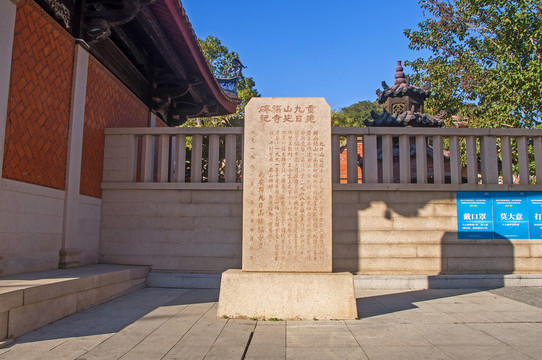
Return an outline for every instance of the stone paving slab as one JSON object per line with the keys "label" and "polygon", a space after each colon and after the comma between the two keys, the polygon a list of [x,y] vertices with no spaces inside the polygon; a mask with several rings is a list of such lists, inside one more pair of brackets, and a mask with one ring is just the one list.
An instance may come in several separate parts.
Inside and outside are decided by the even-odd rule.
{"label": "stone paving slab", "polygon": [[146,288],[73,315],[19,337],[13,344],[0,350],[0,359],[64,359],[68,360],[115,359],[208,359],[399,359],[542,359],[542,307],[537,306],[537,299],[542,296],[542,288],[512,288],[505,292],[468,290],[362,290],[358,292],[357,306],[362,319],[341,321],[261,321],[222,319],[216,318],[218,290],[214,289],[199,289]]}
{"label": "stone paving slab", "polygon": [[491,290],[491,293],[509,298],[518,301],[524,302],[524,303],[542,308],[542,287],[505,287],[502,288]]}

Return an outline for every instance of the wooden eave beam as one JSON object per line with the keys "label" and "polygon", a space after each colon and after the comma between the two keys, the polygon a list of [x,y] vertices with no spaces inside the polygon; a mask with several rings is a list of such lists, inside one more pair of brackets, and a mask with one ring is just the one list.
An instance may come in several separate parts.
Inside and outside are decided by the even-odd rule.
{"label": "wooden eave beam", "polygon": [[[180,60],[179,55],[169,41],[166,35],[163,31],[160,25],[148,7],[143,7],[136,18],[147,31],[147,34],[156,48],[157,48],[166,63],[178,78],[188,83],[190,82],[190,75]],[[202,102],[203,100],[199,94],[191,88],[189,91],[193,99],[197,102]]]}
{"label": "wooden eave beam", "polygon": [[115,75],[144,102],[147,106],[151,106],[151,87],[150,83],[139,71],[111,39],[107,38],[93,44],[90,48],[90,52]]}

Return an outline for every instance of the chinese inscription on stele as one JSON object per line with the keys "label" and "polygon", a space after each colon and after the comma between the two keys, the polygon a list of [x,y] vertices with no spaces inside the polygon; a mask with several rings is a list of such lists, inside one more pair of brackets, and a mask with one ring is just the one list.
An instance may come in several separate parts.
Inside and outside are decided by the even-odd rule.
{"label": "chinese inscription on stele", "polygon": [[253,98],[246,107],[243,183],[243,271],[290,272],[331,272],[332,256],[331,225],[331,132],[330,107],[323,98]]}

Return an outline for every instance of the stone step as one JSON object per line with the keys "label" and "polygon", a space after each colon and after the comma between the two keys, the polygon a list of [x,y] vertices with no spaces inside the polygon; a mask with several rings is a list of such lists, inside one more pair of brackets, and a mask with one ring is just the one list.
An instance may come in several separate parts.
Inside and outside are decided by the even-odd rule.
{"label": "stone step", "polygon": [[[354,275],[354,285],[356,289],[379,289],[383,290],[396,289],[461,289],[465,288],[476,289],[485,289],[505,287],[532,286],[542,286],[542,274],[463,274],[461,275]],[[152,287],[199,289],[220,289],[221,274],[166,272],[151,271],[147,276],[147,286]]]}
{"label": "stone step", "polygon": [[221,274],[205,273],[193,273],[171,272],[150,271],[147,276],[147,287],[166,288],[175,288],[198,289],[219,289],[221,281]]}
{"label": "stone step", "polygon": [[401,289],[491,289],[505,287],[515,287],[526,286],[524,287],[542,286],[542,274],[463,274],[459,275],[354,275],[354,285],[356,289],[371,289],[378,290]]}
{"label": "stone step", "polygon": [[63,269],[23,274],[0,278],[0,339],[17,337],[42,326],[87,308],[112,299],[132,290],[146,287],[147,266],[131,266],[98,264],[69,269]]}

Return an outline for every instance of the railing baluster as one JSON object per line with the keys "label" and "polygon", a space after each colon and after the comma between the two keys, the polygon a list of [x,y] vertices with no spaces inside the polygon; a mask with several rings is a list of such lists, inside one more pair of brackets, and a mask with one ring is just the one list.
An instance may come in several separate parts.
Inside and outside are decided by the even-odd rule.
{"label": "railing baluster", "polygon": [[393,174],[393,144],[391,135],[383,135],[382,138],[382,159],[383,183],[394,183]]}
{"label": "railing baluster", "polygon": [[467,171],[467,179],[469,184],[478,184],[477,167],[477,159],[476,142],[476,138],[473,136],[466,136],[466,149]]}
{"label": "railing baluster", "polygon": [[225,140],[225,183],[236,183],[236,169],[237,165],[236,160],[236,143],[237,139],[235,135],[226,135]]}
{"label": "railing baluster", "polygon": [[175,174],[174,181],[180,183],[184,183],[186,174],[185,172],[186,160],[186,135],[176,135],[175,140],[176,149],[175,164]]}
{"label": "railing baluster", "polygon": [[427,183],[427,158],[426,143],[426,139],[425,135],[417,135],[416,138],[416,164],[417,184],[423,184]]}
{"label": "railing baluster", "polygon": [[364,155],[363,164],[363,183],[378,183],[377,146],[377,136],[368,134],[364,136],[363,141],[363,151]]}
{"label": "railing baluster", "polygon": [[[533,140],[534,151],[535,159],[535,165],[536,183],[541,185],[542,181],[542,139],[540,136],[536,136]],[[540,181],[537,180],[540,179]]]}
{"label": "railing baluster", "polygon": [[358,170],[357,147],[357,135],[349,135],[347,138],[347,175],[348,183],[358,183]]}
{"label": "railing baluster", "polygon": [[411,163],[410,154],[410,137],[407,135],[400,135],[399,138],[399,156],[400,178],[400,183],[404,184],[406,183],[410,183],[410,161]]}
{"label": "railing baluster", "polygon": [[159,136],[159,148],[157,164],[158,164],[157,175],[157,180],[160,182],[168,182],[169,168],[169,136],[165,134]]}
{"label": "railing baluster", "polygon": [[219,154],[219,142],[220,138],[219,135],[214,134],[209,136],[208,157],[208,182],[213,183],[218,183]]}
{"label": "railing baluster", "polygon": [[125,178],[127,182],[136,182],[137,164],[137,156],[136,135],[128,135],[127,152],[127,158],[128,162],[126,170],[126,176]]}
{"label": "railing baluster", "polygon": [[191,165],[190,163],[191,169],[191,183],[201,183],[202,159],[202,139],[203,141],[202,135],[192,135],[192,144]]}
{"label": "railing baluster", "polygon": [[154,137],[151,135],[144,135],[142,145],[142,161],[141,165],[142,179],[143,182],[153,182],[153,141]]}
{"label": "railing baluster", "polygon": [[340,136],[338,135],[332,135],[332,142],[331,146],[332,150],[332,183],[340,183]]}
{"label": "railing baluster", "polygon": [[482,136],[480,140],[481,167],[482,177],[482,182],[485,184],[498,184],[498,164],[497,159],[496,136]]}
{"label": "railing baluster", "polygon": [[462,184],[461,171],[461,160],[460,153],[459,140],[458,136],[450,136],[450,164],[451,184]]}
{"label": "railing baluster", "polygon": [[442,136],[433,136],[433,176],[435,184],[444,184],[445,182],[444,170],[443,153]]}
{"label": "railing baluster", "polygon": [[176,145],[176,137],[174,136],[170,136],[169,141],[169,178],[169,182],[175,182],[175,173]]}
{"label": "railing baluster", "polygon": [[510,136],[501,136],[501,160],[502,168],[503,184],[513,184],[513,172],[512,161],[510,141]]}
{"label": "railing baluster", "polygon": [[520,184],[529,184],[529,164],[528,155],[527,138],[522,136],[517,138],[518,163],[519,170]]}

